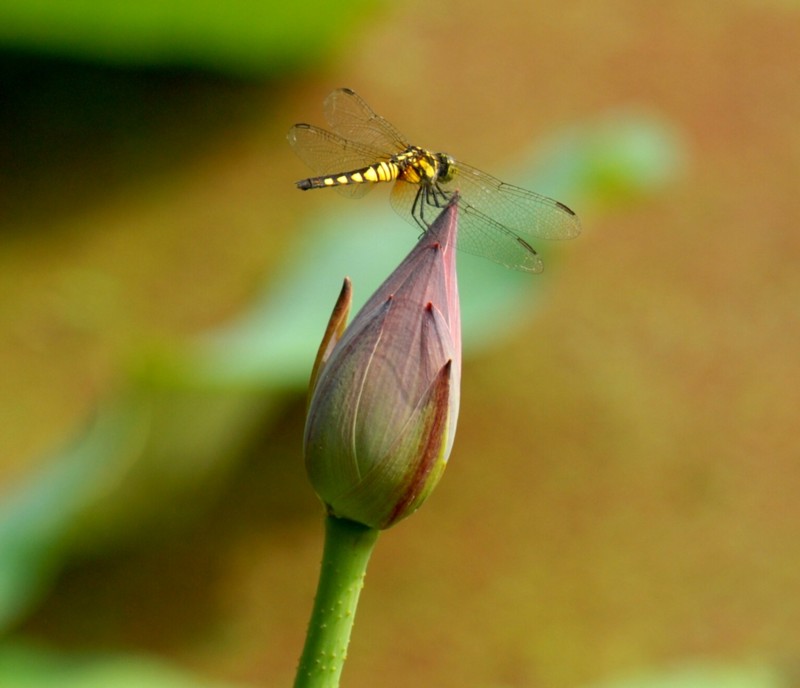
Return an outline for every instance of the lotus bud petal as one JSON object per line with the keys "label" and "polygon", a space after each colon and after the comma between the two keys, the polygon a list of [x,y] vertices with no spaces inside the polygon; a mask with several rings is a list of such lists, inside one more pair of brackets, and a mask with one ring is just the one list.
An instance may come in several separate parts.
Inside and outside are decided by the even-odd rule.
{"label": "lotus bud petal", "polygon": [[458,207],[452,200],[406,258],[372,296],[343,333],[341,329],[349,306],[350,293],[347,281],[339,299],[315,364],[304,439],[306,468],[315,490],[331,514],[377,528],[386,528],[418,509],[443,472],[453,444],[459,405],[461,360],[460,319],[455,260]]}

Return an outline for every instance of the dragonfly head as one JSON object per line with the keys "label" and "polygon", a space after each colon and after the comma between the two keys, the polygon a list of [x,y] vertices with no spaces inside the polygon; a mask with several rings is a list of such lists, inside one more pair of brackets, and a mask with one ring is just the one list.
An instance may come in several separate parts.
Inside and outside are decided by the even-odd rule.
{"label": "dragonfly head", "polygon": [[449,155],[445,153],[438,153],[435,155],[437,163],[437,181],[447,182],[451,180],[455,174],[456,170],[456,164],[454,159]]}

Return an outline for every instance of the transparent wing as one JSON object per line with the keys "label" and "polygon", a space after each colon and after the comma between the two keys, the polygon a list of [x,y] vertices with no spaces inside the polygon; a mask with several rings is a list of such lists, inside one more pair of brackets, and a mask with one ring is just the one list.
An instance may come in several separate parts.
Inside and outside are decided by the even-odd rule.
{"label": "transparent wing", "polygon": [[410,145],[405,137],[391,124],[372,110],[363,99],[350,89],[344,88],[333,91],[324,102],[325,117],[331,128],[343,138],[361,143],[372,149],[379,150],[389,156],[405,150]]}
{"label": "transparent wing", "polygon": [[389,158],[391,154],[379,148],[351,140],[309,124],[296,124],[289,131],[287,138],[294,151],[302,161],[318,175],[332,175],[359,169]]}
{"label": "transparent wing", "polygon": [[580,222],[573,211],[559,202],[536,193],[502,182],[489,174],[457,161],[453,178],[446,182],[439,182],[437,186],[448,192],[458,190],[462,198],[459,204],[465,214],[472,213],[477,216],[483,216],[506,228],[524,240],[535,238],[554,240],[574,238],[581,232]]}
{"label": "transparent wing", "polygon": [[459,201],[459,231],[461,238],[458,245],[461,250],[474,255],[485,257],[508,268],[536,273],[542,272],[543,263],[532,246],[512,231],[468,205],[463,205]]}
{"label": "transparent wing", "polygon": [[[458,231],[457,247],[464,252],[483,257],[510,268],[535,273],[541,272],[543,268],[542,261],[531,246],[515,233],[479,211],[462,197],[459,202]],[[432,190],[399,179],[392,190],[391,201],[393,207],[399,215],[423,231],[424,227],[430,225],[446,204],[451,192],[436,195]]]}
{"label": "transparent wing", "polygon": [[[300,159],[320,176],[335,175],[363,168],[389,156],[378,149],[354,141],[348,140],[336,134],[308,124],[296,124],[290,130],[286,138]],[[340,194],[352,198],[357,198],[366,194],[375,185],[369,184],[334,186]]]}

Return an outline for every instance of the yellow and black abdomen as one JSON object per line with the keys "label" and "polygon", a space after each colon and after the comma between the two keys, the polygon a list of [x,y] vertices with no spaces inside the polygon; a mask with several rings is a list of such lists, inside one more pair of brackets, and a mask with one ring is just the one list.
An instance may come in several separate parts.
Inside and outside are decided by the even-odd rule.
{"label": "yellow and black abdomen", "polygon": [[342,186],[356,184],[391,182],[396,180],[401,172],[400,166],[392,160],[376,163],[367,167],[352,171],[333,175],[310,178],[296,182],[297,187],[304,190]]}

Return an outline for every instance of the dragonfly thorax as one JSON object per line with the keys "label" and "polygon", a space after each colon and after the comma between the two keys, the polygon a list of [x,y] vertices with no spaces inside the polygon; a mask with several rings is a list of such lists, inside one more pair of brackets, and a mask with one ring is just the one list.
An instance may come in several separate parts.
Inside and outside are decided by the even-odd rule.
{"label": "dragonfly thorax", "polygon": [[433,184],[439,181],[448,181],[452,178],[455,168],[455,163],[451,156],[441,153],[434,153],[415,146],[411,146],[406,150],[395,156],[392,161],[399,167],[399,177],[408,182],[416,184]]}

